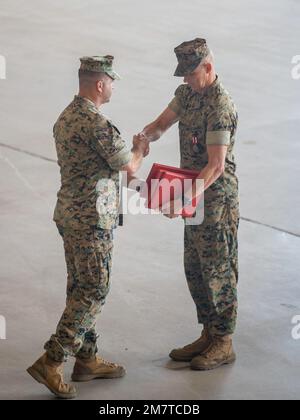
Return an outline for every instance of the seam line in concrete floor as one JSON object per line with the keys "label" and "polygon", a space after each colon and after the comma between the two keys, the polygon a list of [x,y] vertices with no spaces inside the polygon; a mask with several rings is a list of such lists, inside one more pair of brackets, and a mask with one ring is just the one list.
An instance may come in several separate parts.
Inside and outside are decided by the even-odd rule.
{"label": "seam line in concrete floor", "polygon": [[[57,160],[49,158],[45,156],[32,152],[13,146],[0,142],[0,147],[2,147],[10,149],[20,153],[26,154],[30,156],[54,163],[57,163]],[[294,236],[299,238],[300,234],[299,234],[279,228],[275,226],[260,222],[249,218],[241,217],[240,218],[241,220],[258,225],[259,225],[270,228],[270,229],[285,233],[289,235]]]}

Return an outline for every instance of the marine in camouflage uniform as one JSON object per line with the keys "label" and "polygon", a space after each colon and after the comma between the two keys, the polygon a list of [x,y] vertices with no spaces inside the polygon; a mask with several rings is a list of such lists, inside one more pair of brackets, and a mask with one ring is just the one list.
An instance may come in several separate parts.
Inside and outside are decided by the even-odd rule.
{"label": "marine in camouflage uniform", "polygon": [[185,272],[191,293],[196,305],[199,323],[207,325],[213,335],[224,335],[233,334],[236,322],[237,302],[236,286],[238,278],[237,255],[237,231],[239,219],[238,192],[238,180],[235,174],[235,163],[233,153],[237,123],[237,113],[234,105],[229,95],[217,78],[214,83],[201,94],[194,91],[186,84],[179,86],[169,106],[179,117],[180,150],[181,154],[181,168],[201,171],[208,164],[207,144],[220,144],[228,146],[224,172],[205,192],[204,219],[201,225],[185,225]]}
{"label": "marine in camouflage uniform", "polygon": [[[238,180],[235,173],[236,166],[233,153],[238,118],[235,105],[216,74],[215,79],[202,89],[193,89],[189,83],[180,85],[175,92],[175,96],[164,113],[155,121],[144,129],[145,135],[150,135],[158,129],[162,132],[175,122],[179,121],[181,168],[202,171],[208,163],[208,145],[227,146],[224,171],[204,192],[204,219],[202,224],[185,223],[184,244],[184,262],[186,278],[191,294],[196,306],[199,323],[204,325],[202,336],[196,342],[179,349],[174,349],[169,356],[178,361],[192,361],[192,367],[202,369],[217,367],[224,362],[220,358],[212,360],[211,353],[207,360],[195,360],[210,349],[213,354],[218,346],[213,344],[222,340],[231,343],[231,336],[235,331],[237,313],[238,249],[237,235],[239,220]],[[210,54],[205,39],[198,38],[181,44],[174,49],[178,60],[175,76],[184,77],[193,73]],[[235,359],[232,347],[228,346],[230,357],[223,359],[229,363]],[[159,138],[153,134],[153,140]],[[170,115],[170,109],[175,118]]]}
{"label": "marine in camouflage uniform", "polygon": [[[75,388],[63,382],[61,365],[70,356],[76,356],[72,379],[82,381],[98,378],[108,378],[124,376],[125,371],[123,367],[106,361],[97,355],[97,335],[95,327],[97,316],[105,302],[110,286],[113,244],[113,231],[117,227],[119,218],[119,171],[132,161],[132,156],[138,156],[141,162],[142,155],[133,148],[131,153],[122,139],[118,130],[99,110],[95,102],[82,95],[80,91],[59,117],[54,126],[54,136],[61,176],[61,184],[54,213],[54,220],[63,239],[67,269],[67,298],[65,308],[56,330],[45,345],[46,352],[28,371],[35,379],[44,384],[60,398],[73,398],[76,394]],[[119,77],[112,67],[113,56],[82,57],[79,73],[92,80],[91,95],[100,95],[95,87],[99,77],[103,74],[103,93],[105,86],[107,98],[99,97],[99,103],[107,102],[111,94],[111,82]]]}
{"label": "marine in camouflage uniform", "polygon": [[[61,186],[54,214],[54,219],[63,238],[68,277],[66,307],[57,327],[56,334],[52,336],[45,346],[47,353],[53,360],[60,361],[66,360],[69,355],[89,358],[97,352],[95,325],[97,315],[101,310],[109,290],[113,243],[113,229],[117,227],[119,215],[119,170],[130,161],[131,155],[117,128],[102,114],[91,100],[76,95],[74,100],[61,114],[54,126],[54,135],[61,176]],[[81,69],[90,69],[94,61],[83,57]]]}

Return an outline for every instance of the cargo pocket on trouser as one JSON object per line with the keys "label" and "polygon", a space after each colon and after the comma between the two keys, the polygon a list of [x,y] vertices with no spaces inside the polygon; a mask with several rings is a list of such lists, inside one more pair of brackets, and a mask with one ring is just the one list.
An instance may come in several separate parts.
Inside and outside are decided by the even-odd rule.
{"label": "cargo pocket on trouser", "polygon": [[[97,341],[98,336],[95,329],[97,316],[100,313],[103,306],[110,287],[110,281],[112,260],[113,238],[111,231],[108,231],[100,229],[96,229],[93,233],[93,247],[96,264],[94,265],[93,261],[91,258],[89,268],[93,273],[95,279],[94,300],[94,304],[91,308],[91,318],[95,321],[87,323],[83,340],[83,344],[80,350],[77,354],[78,357],[87,359],[92,357],[98,352]],[[86,329],[90,326],[90,330]]]}
{"label": "cargo pocket on trouser", "polygon": [[80,286],[77,292],[79,293],[81,302],[83,306],[86,306],[86,313],[83,320],[83,327],[86,329],[95,319],[96,315],[100,313],[103,306],[110,287],[110,278],[113,242],[109,231],[97,229],[93,229],[90,236],[87,246],[81,249],[80,272]]}
{"label": "cargo pocket on trouser", "polygon": [[58,326],[56,334],[60,342],[68,354],[73,355],[77,353],[82,346],[84,340],[85,334],[95,326],[97,314],[100,312],[108,292],[111,261],[112,245],[112,241],[100,239],[94,228],[85,232],[77,232],[72,234],[73,238],[74,246],[73,246],[76,270],[78,277],[78,281],[68,300],[66,307]]}
{"label": "cargo pocket on trouser", "polygon": [[232,331],[236,316],[236,294],[235,273],[233,276],[230,255],[230,233],[228,233],[228,225],[220,224],[216,224],[199,227],[197,234],[197,246],[201,262],[203,283],[205,284],[207,292],[208,300],[210,304],[210,324],[214,334],[228,334]]}
{"label": "cargo pocket on trouser", "polygon": [[113,242],[113,231],[111,230],[99,229],[97,228],[94,233],[95,254],[97,261],[97,271],[98,283],[97,298],[102,306],[104,305],[106,297],[108,293],[110,288],[111,274],[112,264]]}
{"label": "cargo pocket on trouser", "polygon": [[212,330],[214,330],[215,334],[226,335],[230,335],[234,333],[236,327],[238,304],[237,292],[238,274],[238,249],[237,234],[239,219],[232,218],[229,224],[225,229],[227,243],[228,257],[227,255],[228,267],[227,277],[228,281],[228,292],[229,292],[227,301],[222,311],[220,311],[218,319],[213,323]]}
{"label": "cargo pocket on trouser", "polygon": [[196,306],[198,322],[205,325],[209,323],[211,311],[210,307],[211,307],[210,301],[207,294],[206,285],[204,282],[202,274],[202,268],[200,262],[199,254],[197,248],[197,242],[193,234],[194,226],[186,226],[184,236],[184,264],[185,274],[189,290]]}

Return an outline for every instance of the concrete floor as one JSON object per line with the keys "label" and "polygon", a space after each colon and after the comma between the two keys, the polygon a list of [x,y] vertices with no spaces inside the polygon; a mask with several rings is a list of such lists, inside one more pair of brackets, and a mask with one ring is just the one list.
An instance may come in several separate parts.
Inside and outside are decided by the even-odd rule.
{"label": "concrete floor", "polygon": [[[52,214],[59,185],[59,177],[51,131],[54,120],[77,91],[78,56],[111,53],[116,56],[116,67],[124,79],[116,84],[113,100],[104,110],[115,122],[127,140],[162,110],[172,97],[179,80],[172,76],[176,64],[173,48],[184,40],[205,35],[215,54],[218,73],[237,103],[240,116],[239,134],[236,148],[241,198],[240,254],[239,319],[235,343],[238,359],[235,365],[204,373],[190,371],[187,365],[170,363],[167,355],[170,349],[195,339],[199,334],[194,307],[185,282],[182,260],[183,227],[180,220],[171,221],[161,216],[127,216],[125,225],[116,235],[112,290],[99,322],[103,355],[126,365],[129,374],[120,380],[79,384],[80,399],[298,399],[300,394],[300,341],[292,338],[292,317],[300,315],[299,250],[300,241],[299,138],[299,97],[300,81],[291,77],[292,57],[299,54],[300,22],[300,3],[294,0],[272,0],[246,2],[238,0],[212,0],[118,1],[74,0],[30,1],[2,0],[0,15],[0,54],[7,59],[7,79],[0,81],[0,160],[1,290],[0,313],[7,320],[7,340],[0,340],[0,399],[48,399],[53,397],[29,377],[25,369],[41,353],[44,342],[53,331],[63,308],[66,277],[62,244],[52,221]],[[174,127],[152,150],[140,172],[145,177],[154,161],[178,166],[178,130]],[[67,377],[72,369],[71,362],[66,365]]]}

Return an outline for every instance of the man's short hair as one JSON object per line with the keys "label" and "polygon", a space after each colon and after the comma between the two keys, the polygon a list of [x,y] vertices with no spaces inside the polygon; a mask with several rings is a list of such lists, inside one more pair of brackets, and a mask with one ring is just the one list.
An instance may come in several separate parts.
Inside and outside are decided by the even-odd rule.
{"label": "man's short hair", "polygon": [[78,72],[79,81],[82,82],[93,82],[98,80],[102,80],[110,76],[107,76],[107,74],[103,72],[98,72],[87,70],[85,70],[79,69]]}

